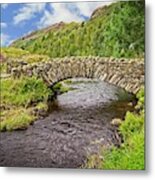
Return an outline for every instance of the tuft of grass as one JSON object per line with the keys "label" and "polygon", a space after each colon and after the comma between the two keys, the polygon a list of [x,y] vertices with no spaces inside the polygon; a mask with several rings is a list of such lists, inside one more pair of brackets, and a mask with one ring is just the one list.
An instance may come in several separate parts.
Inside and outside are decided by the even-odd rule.
{"label": "tuft of grass", "polygon": [[40,102],[34,107],[37,108],[39,110],[43,110],[47,111],[48,107],[47,103],[45,102]]}
{"label": "tuft of grass", "polygon": [[73,88],[67,86],[62,82],[58,82],[60,83],[55,84],[53,88],[53,90],[59,93],[60,94],[66,93],[67,92],[71,90],[73,90]]}
{"label": "tuft of grass", "polygon": [[30,124],[34,122],[35,118],[35,116],[32,116],[29,111],[23,108],[17,108],[19,109],[14,109],[7,112],[7,114],[5,114],[5,120],[1,121],[0,124],[0,131],[11,131],[21,129],[26,129]]}
{"label": "tuft of grass", "polygon": [[63,81],[65,84],[72,84],[72,80],[71,79],[67,79]]}

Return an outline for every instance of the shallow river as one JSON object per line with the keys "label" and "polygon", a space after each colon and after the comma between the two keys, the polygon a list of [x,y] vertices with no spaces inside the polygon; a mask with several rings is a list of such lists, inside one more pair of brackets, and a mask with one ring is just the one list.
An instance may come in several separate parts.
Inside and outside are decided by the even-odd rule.
{"label": "shallow river", "polygon": [[110,123],[113,118],[120,118],[124,117],[126,111],[134,109],[128,104],[135,98],[121,89],[101,81],[84,79],[72,79],[73,83],[68,85],[75,89],[64,94],[58,96],[57,101],[49,107],[51,109],[49,114],[46,118],[35,121],[35,123],[26,130],[22,130],[11,132],[2,132],[0,136],[0,166],[13,166],[46,167],[77,168],[84,164],[90,155],[98,152],[102,146],[108,147],[113,144],[119,145],[120,141],[117,132],[117,128],[111,125]]}

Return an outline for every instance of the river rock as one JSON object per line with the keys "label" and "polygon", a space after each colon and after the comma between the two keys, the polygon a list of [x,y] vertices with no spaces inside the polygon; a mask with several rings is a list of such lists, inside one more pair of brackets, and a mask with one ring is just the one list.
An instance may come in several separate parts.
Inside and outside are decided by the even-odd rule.
{"label": "river rock", "polygon": [[122,120],[118,118],[116,118],[112,119],[113,120],[109,123],[112,125],[117,126],[121,125],[122,121]]}

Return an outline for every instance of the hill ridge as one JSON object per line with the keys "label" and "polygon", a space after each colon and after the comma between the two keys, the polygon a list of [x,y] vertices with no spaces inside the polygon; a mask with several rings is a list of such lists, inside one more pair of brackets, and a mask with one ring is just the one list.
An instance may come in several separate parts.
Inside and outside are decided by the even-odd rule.
{"label": "hill ridge", "polygon": [[73,22],[69,23],[60,22],[47,27],[41,30],[36,31],[29,34],[29,35],[15,41],[10,45],[19,48],[30,51],[32,53],[44,54],[53,57],[76,56],[86,56],[90,55],[95,56],[103,56],[126,57],[135,57],[144,56],[144,2],[140,1],[132,1],[124,2],[122,1],[113,3],[107,6],[102,6],[94,10],[88,21],[84,21],[80,23]]}

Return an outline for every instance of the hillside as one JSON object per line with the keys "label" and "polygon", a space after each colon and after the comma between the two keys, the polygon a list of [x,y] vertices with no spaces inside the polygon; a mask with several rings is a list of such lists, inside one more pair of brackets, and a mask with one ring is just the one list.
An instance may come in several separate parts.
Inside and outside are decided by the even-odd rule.
{"label": "hillside", "polygon": [[144,56],[144,1],[131,1],[129,2],[120,2],[114,3],[108,6],[101,7],[95,10],[89,20],[85,22],[79,23],[73,22],[68,24],[61,22],[50,26],[44,29],[33,32],[27,36],[21,38],[15,41],[11,46],[22,49],[27,50],[31,53],[44,54],[53,57],[76,56],[87,56],[91,55],[96,56],[102,56],[125,57],[135,57]]}

